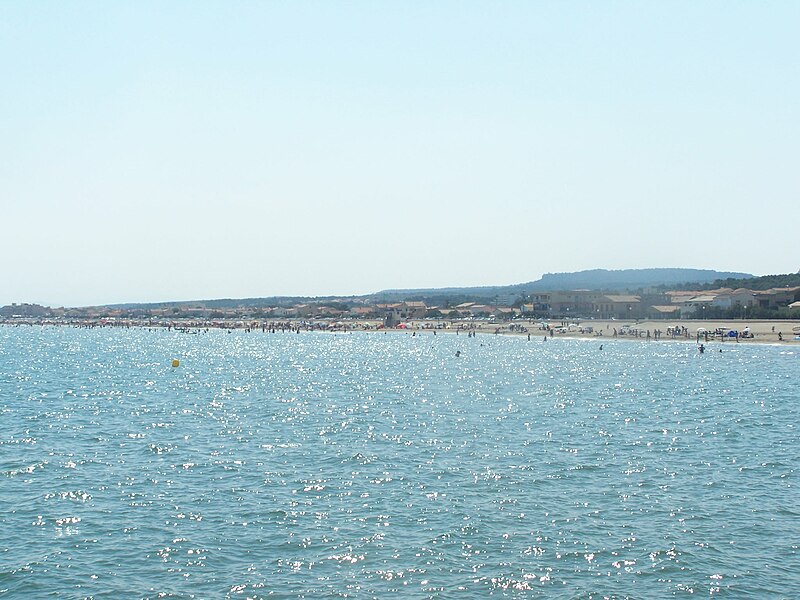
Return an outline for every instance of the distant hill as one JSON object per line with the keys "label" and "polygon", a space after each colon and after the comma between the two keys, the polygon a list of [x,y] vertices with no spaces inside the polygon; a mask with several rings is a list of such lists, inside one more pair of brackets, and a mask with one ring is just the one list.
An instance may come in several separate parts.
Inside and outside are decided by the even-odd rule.
{"label": "distant hill", "polygon": [[233,298],[171,301],[148,303],[127,303],[103,305],[103,308],[118,309],[160,309],[176,307],[201,307],[212,309],[246,307],[260,308],[287,307],[306,302],[334,302],[342,299],[339,297],[271,296],[273,297],[245,298],[237,299]]}
{"label": "distant hill", "polygon": [[761,276],[761,277],[718,279],[714,281],[697,287],[700,289],[715,289],[724,287],[733,288],[744,288],[752,290],[765,290],[773,288],[790,287],[800,286],[800,272],[793,274],[782,274]]}
{"label": "distant hill", "polygon": [[223,299],[111,305],[107,308],[143,309],[196,306],[215,308],[290,306],[294,304],[306,302],[397,302],[405,300],[420,300],[435,304],[444,302],[452,305],[468,301],[496,302],[509,304],[526,295],[537,292],[579,289],[625,292],[659,287],[669,289],[711,287],[722,287],[717,283],[722,282],[728,287],[750,287],[744,282],[753,281],[753,276],[745,273],[722,272],[710,270],[671,268],[615,270],[598,269],[567,273],[549,273],[542,276],[539,280],[525,283],[497,286],[386,290],[360,297],[274,297],[238,299]]}
{"label": "distant hill", "polygon": [[504,300],[537,292],[582,289],[609,291],[635,291],[654,287],[673,288],[684,286],[694,287],[720,280],[736,280],[744,278],[753,278],[752,274],[695,269],[672,268],[614,270],[598,269],[566,273],[549,273],[542,276],[539,280],[526,283],[501,286],[392,290],[386,290],[370,296],[379,301],[426,300],[437,301],[445,298],[451,303],[473,299],[482,299],[490,300],[496,298]]}
{"label": "distant hill", "polygon": [[573,289],[622,290],[633,290],[650,287],[708,283],[722,279],[735,280],[754,277],[750,274],[696,269],[674,268],[653,268],[651,269],[636,269],[614,270],[596,269],[570,273],[550,273],[543,275],[541,279],[528,285],[529,289],[540,291],[549,291]]}

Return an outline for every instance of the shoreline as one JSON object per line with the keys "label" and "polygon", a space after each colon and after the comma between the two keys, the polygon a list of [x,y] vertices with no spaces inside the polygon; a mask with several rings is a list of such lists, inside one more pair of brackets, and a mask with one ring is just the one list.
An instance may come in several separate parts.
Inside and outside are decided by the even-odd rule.
{"label": "shoreline", "polygon": [[[674,341],[709,344],[714,343],[758,343],[789,344],[800,341],[800,320],[758,320],[736,321],[704,320],[652,321],[582,320],[520,320],[498,323],[482,321],[415,320],[397,327],[387,328],[378,320],[329,321],[314,319],[280,319],[236,321],[204,320],[193,319],[164,321],[131,319],[109,319],[105,318],[66,320],[28,318],[0,321],[0,325],[9,327],[32,326],[60,326],[82,328],[136,328],[173,330],[186,333],[212,329],[229,330],[244,330],[248,332],[279,333],[306,331],[341,332],[363,331],[368,332],[388,332],[422,334],[426,333],[492,335],[538,338],[546,336],[550,339],[622,340],[651,342]],[[675,335],[669,332],[678,327],[681,333]],[[739,337],[727,333],[731,331],[739,332]],[[741,335],[746,331],[747,337]]]}

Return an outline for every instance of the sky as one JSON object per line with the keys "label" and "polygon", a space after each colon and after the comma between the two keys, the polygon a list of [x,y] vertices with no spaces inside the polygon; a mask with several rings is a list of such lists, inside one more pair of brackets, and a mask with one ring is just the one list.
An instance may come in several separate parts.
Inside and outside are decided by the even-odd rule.
{"label": "sky", "polygon": [[283,1],[0,2],[0,305],[27,302],[58,306],[284,295],[318,296],[363,294],[388,289],[512,284],[537,280],[543,273],[605,268],[691,267],[767,275],[800,270],[800,167],[800,2],[789,2]]}

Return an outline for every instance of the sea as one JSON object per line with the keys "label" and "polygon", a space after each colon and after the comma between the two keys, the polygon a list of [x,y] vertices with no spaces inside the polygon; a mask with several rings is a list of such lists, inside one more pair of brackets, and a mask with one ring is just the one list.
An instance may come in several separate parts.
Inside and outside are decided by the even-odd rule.
{"label": "sea", "polygon": [[574,599],[629,598],[800,598],[800,345],[710,343],[702,355],[692,342],[574,339],[433,332],[287,332],[2,326],[0,330],[0,598],[469,598],[494,597]]}

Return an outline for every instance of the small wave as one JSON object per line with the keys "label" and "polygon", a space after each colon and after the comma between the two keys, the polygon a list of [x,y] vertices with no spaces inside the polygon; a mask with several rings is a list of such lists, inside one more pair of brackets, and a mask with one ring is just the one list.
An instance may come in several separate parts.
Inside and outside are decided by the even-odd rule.
{"label": "small wave", "polygon": [[7,470],[3,474],[8,477],[15,477],[21,475],[29,474],[33,474],[35,471],[44,469],[50,461],[41,461],[20,468]]}

